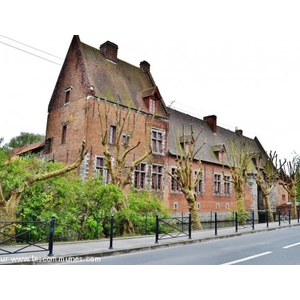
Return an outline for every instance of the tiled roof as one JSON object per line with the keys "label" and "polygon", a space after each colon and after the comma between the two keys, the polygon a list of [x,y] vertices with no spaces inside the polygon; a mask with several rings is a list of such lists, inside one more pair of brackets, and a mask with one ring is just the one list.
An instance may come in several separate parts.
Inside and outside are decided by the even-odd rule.
{"label": "tiled roof", "polygon": [[17,148],[14,148],[11,153],[11,156],[14,157],[22,155],[24,153],[33,152],[34,150],[38,150],[38,149],[43,147],[45,145],[45,141],[41,141],[30,145],[23,145]]}
{"label": "tiled roof", "polygon": [[198,159],[208,162],[216,164],[221,164],[214,152],[221,148],[223,145],[226,147],[230,141],[235,140],[238,146],[242,140],[246,142],[251,144],[251,152],[260,153],[264,159],[266,155],[265,151],[262,147],[260,143],[257,138],[252,139],[242,135],[219,126],[217,126],[217,131],[218,132],[214,133],[208,123],[202,120],[187,114],[178,111],[173,109],[168,108],[170,129],[169,148],[169,153],[172,155],[176,155],[177,152],[176,147],[176,138],[174,135],[182,135],[182,124],[184,124],[185,130],[185,134],[190,134],[190,127],[193,123],[193,128],[196,136],[200,130],[202,130],[201,134],[198,140],[198,147],[205,143],[200,152]]}
{"label": "tiled roof", "polygon": [[[139,108],[143,111],[147,112],[148,110],[143,99],[145,92],[148,93],[154,90],[157,87],[152,85],[155,83],[151,79],[148,72],[144,72],[142,69],[117,58],[116,62],[109,60],[107,60],[99,50],[81,42],[81,47],[83,54],[85,68],[89,82],[93,85],[96,96],[110,101],[120,103],[121,105],[130,106],[137,109]],[[165,115],[163,99],[161,109],[158,113],[161,115]]]}

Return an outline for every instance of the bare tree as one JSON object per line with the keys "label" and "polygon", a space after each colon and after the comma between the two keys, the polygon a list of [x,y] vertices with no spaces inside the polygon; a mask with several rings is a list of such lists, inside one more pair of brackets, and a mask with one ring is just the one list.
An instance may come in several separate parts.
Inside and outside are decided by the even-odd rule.
{"label": "bare tree", "polygon": [[296,218],[297,216],[297,186],[299,185],[300,181],[300,166],[299,157],[295,156],[292,161],[290,161],[286,162],[286,166],[283,164],[280,171],[280,183],[283,187],[288,193],[290,197],[290,199],[292,203],[292,218]]}
{"label": "bare tree", "polygon": [[281,170],[283,166],[280,161],[278,163],[278,160],[276,152],[272,153],[271,151],[270,153],[262,169],[263,170],[260,170],[260,166],[257,166],[257,173],[255,177],[257,185],[259,186],[262,192],[263,199],[265,206],[265,207],[268,212],[270,222],[274,222],[274,219],[271,207],[270,200],[270,194],[277,184],[278,180],[278,176],[279,170]]}
{"label": "bare tree", "polygon": [[251,152],[251,144],[241,139],[239,146],[235,140],[231,140],[225,148],[226,161],[224,161],[224,166],[227,166],[229,169],[231,174],[231,178],[227,179],[223,173],[224,180],[233,183],[235,192],[237,205],[237,209],[238,213],[243,214],[246,212],[245,201],[245,191],[248,173],[249,173],[252,160],[258,154]]}
{"label": "bare tree", "polygon": [[[105,99],[104,104],[104,113],[101,113],[101,102],[98,103],[98,110],[100,126],[100,137],[103,147],[103,151],[105,158],[105,164],[110,178],[110,182],[123,190],[127,186],[132,184],[132,176],[134,169],[152,153],[150,137],[151,137],[151,126],[154,115],[149,117],[148,128],[149,132],[145,132],[145,145],[143,145],[141,140],[135,136],[138,124],[139,117],[141,116],[140,110],[135,110],[129,107],[122,107],[118,104],[114,103],[108,103]],[[131,220],[127,219],[124,225],[126,234],[134,233],[134,231]],[[116,208],[118,211],[126,208],[126,199],[124,198],[121,204]],[[143,154],[137,157],[135,150],[140,147],[144,147]],[[112,120],[113,121],[115,133],[110,132]],[[110,138],[114,139],[113,146],[112,148]]]}
{"label": "bare tree", "polygon": [[[202,229],[201,222],[197,210],[196,203],[197,195],[195,191],[196,186],[197,186],[202,178],[202,164],[200,159],[196,158],[202,147],[203,147],[204,143],[199,146],[197,142],[201,134],[202,130],[195,136],[194,135],[193,125],[191,125],[190,130],[190,134],[186,136],[184,126],[182,123],[182,135],[176,138],[177,142],[176,149],[178,153],[177,153],[175,161],[176,161],[176,169],[174,174],[167,170],[168,175],[175,181],[176,181],[181,190],[184,195],[187,202],[189,211],[191,214],[192,226],[194,230]],[[194,175],[193,166],[196,161],[198,165],[198,169]]]}

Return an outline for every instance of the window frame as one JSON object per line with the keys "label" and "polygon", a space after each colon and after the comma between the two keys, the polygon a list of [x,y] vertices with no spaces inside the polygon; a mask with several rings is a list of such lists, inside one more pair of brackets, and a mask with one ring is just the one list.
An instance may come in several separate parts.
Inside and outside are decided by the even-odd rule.
{"label": "window frame", "polygon": [[[164,166],[159,164],[152,164],[151,169],[151,190],[158,191],[163,191],[164,189]],[[157,168],[157,172],[155,169],[153,168]]]}
{"label": "window frame", "polygon": [[[95,174],[99,174],[99,172],[101,176],[103,180],[103,182],[106,186],[110,181],[111,180],[109,172],[106,166],[105,160],[105,156],[95,155],[94,168],[94,172]],[[102,161],[102,164],[98,164],[98,160]]]}
{"label": "window frame", "polygon": [[[136,166],[135,166],[134,170],[133,179],[133,185],[135,189],[139,190],[143,190],[147,188],[147,164],[142,162]],[[144,168],[141,168],[142,167]]]}
{"label": "window frame", "polygon": [[220,173],[214,173],[213,178],[213,195],[220,196],[222,195],[222,178]]}
{"label": "window frame", "polygon": [[231,196],[232,194],[231,181],[230,183],[231,177],[231,176],[226,174],[226,175],[223,176],[223,190],[224,196]]}
{"label": "window frame", "polygon": [[152,128],[151,131],[151,141],[152,153],[158,155],[164,155],[165,145],[165,131],[160,129]]}
{"label": "window frame", "polygon": [[[179,185],[175,179],[171,176],[170,185],[170,189],[171,193],[181,193],[181,189]],[[171,167],[171,174],[176,177],[178,177],[175,173],[177,169],[177,167],[173,167],[175,166]]]}

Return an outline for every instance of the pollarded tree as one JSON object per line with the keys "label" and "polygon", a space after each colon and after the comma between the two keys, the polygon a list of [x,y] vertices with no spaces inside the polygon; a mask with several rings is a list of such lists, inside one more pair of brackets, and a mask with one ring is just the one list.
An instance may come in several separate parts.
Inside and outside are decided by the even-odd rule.
{"label": "pollarded tree", "polygon": [[298,155],[294,157],[292,161],[290,161],[286,162],[286,166],[283,164],[280,171],[280,183],[283,187],[288,193],[290,197],[290,199],[292,203],[292,218],[296,218],[297,216],[297,187],[300,183],[300,164],[299,157]]}
{"label": "pollarded tree", "polygon": [[233,183],[236,198],[237,206],[237,212],[241,215],[246,214],[245,199],[245,191],[248,173],[250,172],[250,167],[252,163],[253,158],[257,157],[257,153],[253,153],[251,150],[251,144],[246,142],[245,140],[241,140],[239,146],[235,140],[231,140],[224,149],[227,160],[224,160],[224,166],[226,166],[229,168],[231,174],[231,178],[229,179],[223,175],[225,181]]}
{"label": "pollarded tree", "polygon": [[270,153],[262,169],[263,170],[260,170],[260,166],[257,167],[257,173],[255,177],[257,185],[259,186],[262,192],[263,199],[265,206],[265,207],[268,211],[269,216],[269,220],[274,223],[274,219],[271,207],[270,200],[270,194],[277,184],[278,180],[278,175],[283,166],[280,161],[278,163],[278,160],[276,152],[272,153],[271,151]]}
{"label": "pollarded tree", "polygon": [[[104,101],[104,103],[100,102],[98,104],[98,109],[100,125],[100,139],[103,146],[103,151],[105,158],[105,164],[111,183],[121,189],[123,189],[132,184],[132,176],[134,169],[152,153],[150,137],[151,137],[151,125],[154,117],[144,117],[149,119],[147,128],[145,128],[144,143],[137,136],[136,130],[139,123],[139,119],[141,115],[140,111],[114,103],[108,103],[108,101]],[[126,234],[132,234],[134,231],[131,221],[127,218],[124,225]],[[126,197],[124,197],[122,202],[116,207],[117,211],[126,209]],[[104,113],[101,113],[101,105],[104,105]],[[137,151],[142,155],[136,155]],[[112,123],[115,125],[112,127]]]}
{"label": "pollarded tree", "polygon": [[[176,147],[177,153],[175,161],[176,161],[176,168],[174,173],[167,171],[168,175],[177,183],[185,197],[188,204],[189,211],[191,215],[192,226],[194,230],[202,229],[201,221],[200,220],[197,209],[196,202],[197,195],[195,189],[199,183],[202,177],[202,165],[201,160],[197,156],[204,144],[203,142],[200,146],[197,142],[200,136],[202,131],[199,131],[195,137],[194,134],[193,125],[191,125],[190,134],[186,136],[184,125],[182,125],[182,131],[181,135],[176,138],[177,143]],[[198,164],[198,169],[194,174],[193,166],[195,162]]]}

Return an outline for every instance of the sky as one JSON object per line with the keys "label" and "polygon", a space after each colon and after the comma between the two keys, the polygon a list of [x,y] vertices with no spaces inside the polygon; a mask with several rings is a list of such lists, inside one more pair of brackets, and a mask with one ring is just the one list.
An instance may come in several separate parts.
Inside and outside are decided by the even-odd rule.
{"label": "sky", "polygon": [[139,1],[135,0],[121,1],[94,1],[86,0],[83,5],[71,5],[54,1],[41,7],[40,1],[31,1],[2,5],[0,23],[1,27],[0,40],[0,137],[4,137],[4,144],[24,131],[45,135],[47,118],[47,108],[62,65],[74,33],[79,34],[81,41],[96,48],[108,40],[115,43],[119,46],[118,58],[137,66],[144,60],[150,62],[152,74],[166,105],[201,118],[208,115],[216,115],[218,125],[231,130],[242,129],[244,135],[251,138],[257,137],[267,152],[275,150],[280,158],[291,160],[296,153],[300,153],[300,145],[298,129],[298,102],[300,94],[300,21],[297,1],[230,1],[176,1]]}

